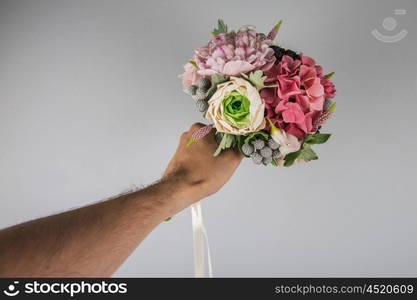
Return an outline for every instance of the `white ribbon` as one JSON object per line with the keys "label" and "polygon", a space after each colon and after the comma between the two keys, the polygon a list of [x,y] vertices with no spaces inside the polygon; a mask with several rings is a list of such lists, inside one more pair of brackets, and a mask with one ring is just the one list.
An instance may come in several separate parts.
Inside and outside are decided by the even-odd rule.
{"label": "white ribbon", "polygon": [[205,255],[206,253],[205,249],[207,249],[208,277],[213,277],[211,258],[207,232],[203,221],[201,203],[197,202],[191,206],[193,237],[194,263],[195,277],[206,277],[205,266]]}

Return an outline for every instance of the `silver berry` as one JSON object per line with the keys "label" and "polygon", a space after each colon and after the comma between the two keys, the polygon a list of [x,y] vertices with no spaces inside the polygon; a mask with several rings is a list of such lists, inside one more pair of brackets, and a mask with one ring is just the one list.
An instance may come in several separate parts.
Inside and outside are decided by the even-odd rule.
{"label": "silver berry", "polygon": [[251,157],[253,162],[256,164],[260,164],[262,163],[262,159],[263,159],[261,155],[259,153],[255,152],[253,153],[252,153]]}
{"label": "silver berry", "polygon": [[261,139],[256,139],[252,141],[252,143],[255,149],[259,150],[263,148],[265,146],[265,142]]}
{"label": "silver berry", "polygon": [[208,108],[209,105],[208,105],[207,101],[203,100],[205,99],[201,99],[196,101],[196,105],[197,109],[201,112],[205,112]]}
{"label": "silver berry", "polygon": [[249,156],[254,152],[254,147],[252,145],[248,144],[243,144],[241,149],[244,155]]}
{"label": "silver berry", "polygon": [[273,150],[272,153],[272,157],[273,159],[277,159],[279,157],[280,153],[280,151],[278,150]]}
{"label": "silver berry", "polygon": [[206,78],[201,78],[203,79],[200,79],[198,84],[199,88],[200,88],[206,91],[211,87],[211,83],[210,79]]}
{"label": "silver berry", "polygon": [[193,96],[195,95],[198,88],[196,85],[190,85],[187,89],[187,93]]}
{"label": "silver berry", "polygon": [[272,149],[268,147],[265,147],[261,149],[260,152],[261,156],[265,158],[268,158],[272,156]]}
{"label": "silver berry", "polygon": [[279,148],[279,144],[272,139],[269,139],[268,142],[268,146],[273,150],[275,150]]}
{"label": "silver berry", "polygon": [[205,100],[207,91],[200,88],[199,87],[196,91],[195,96],[197,101],[198,100]]}
{"label": "silver berry", "polygon": [[263,158],[262,161],[263,164],[266,165],[270,164],[272,161],[272,157],[266,157],[268,158]]}

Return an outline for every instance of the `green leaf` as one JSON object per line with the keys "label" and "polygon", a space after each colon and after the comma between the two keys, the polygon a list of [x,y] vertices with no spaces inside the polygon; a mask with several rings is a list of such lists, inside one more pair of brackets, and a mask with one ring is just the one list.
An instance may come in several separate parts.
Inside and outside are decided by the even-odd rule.
{"label": "green leaf", "polygon": [[276,37],[281,26],[283,21],[281,20],[280,20],[269,33],[267,37],[272,40],[274,40]]}
{"label": "green leaf", "polygon": [[228,30],[227,26],[222,19],[218,19],[218,28],[215,28],[212,32],[212,33],[214,36],[221,33],[227,33]]}
{"label": "green leaf", "polygon": [[287,167],[292,166],[297,158],[300,156],[302,149],[301,149],[296,152],[293,152],[286,155],[285,158],[284,166]]}
{"label": "green leaf", "polygon": [[264,84],[265,81],[267,77],[262,74],[264,73],[260,70],[256,70],[258,71],[252,72],[249,75],[249,76],[243,73],[241,73],[241,76],[250,82],[256,87],[258,91],[266,87]]}
{"label": "green leaf", "polygon": [[303,144],[303,147],[299,150],[297,152],[293,152],[286,155],[285,158],[284,166],[287,167],[292,166],[297,158],[298,158],[302,159],[306,161],[317,160],[318,158],[317,154],[312,150],[310,145],[306,144]]}
{"label": "green leaf", "polygon": [[313,151],[309,145],[304,145],[304,146],[300,153],[299,158],[304,160],[306,161],[317,160],[318,158],[317,154]]}
{"label": "green leaf", "polygon": [[322,144],[324,143],[330,138],[331,134],[327,134],[315,133],[317,134],[312,134],[307,136],[305,140],[305,143],[312,145],[315,144]]}
{"label": "green leaf", "polygon": [[221,141],[218,147],[214,153],[213,156],[216,156],[220,154],[222,150],[224,150],[228,148],[230,148],[236,144],[236,136],[234,135],[229,134],[225,133],[223,136]]}
{"label": "green leaf", "polygon": [[332,72],[327,74],[324,76],[326,79],[329,79],[335,75],[335,72]]}
{"label": "green leaf", "polygon": [[212,87],[208,90],[206,97],[208,99],[210,99],[217,90],[217,85],[225,82],[229,80],[229,77],[220,75],[219,74],[215,74],[211,76]]}
{"label": "green leaf", "polygon": [[273,29],[277,31],[279,31],[280,27],[282,26],[283,20],[280,20],[274,27]]}
{"label": "green leaf", "polygon": [[229,80],[229,77],[227,76],[223,76],[219,74],[215,74],[211,76],[211,80],[213,85],[217,85],[227,81]]}
{"label": "green leaf", "polygon": [[276,161],[275,160],[274,158],[271,163],[272,166],[278,167],[278,165]]}
{"label": "green leaf", "polygon": [[194,67],[198,69],[198,67],[195,61],[191,60],[187,62],[189,63],[194,66]]}
{"label": "green leaf", "polygon": [[214,156],[218,156],[224,148],[224,145],[222,144],[224,139],[225,139],[224,135],[223,137],[220,144],[219,145],[213,155]]}
{"label": "green leaf", "polygon": [[224,150],[225,149],[232,147],[233,143],[234,145],[235,137],[233,135],[229,134],[225,135],[227,136],[226,141],[224,146]]}
{"label": "green leaf", "polygon": [[[212,85],[212,88],[211,86],[206,95],[206,97],[207,101],[211,99],[211,98],[217,90],[217,89],[216,85]],[[204,117],[205,113],[205,111],[203,115]]]}
{"label": "green leaf", "polygon": [[285,156],[285,160],[284,165],[286,167],[292,166],[297,158],[299,158],[306,161],[317,160],[318,158],[317,154],[312,150],[311,145],[318,144],[322,144],[326,142],[332,134],[321,134],[315,133],[317,134],[308,135],[304,141],[300,149],[296,152],[290,153]]}
{"label": "green leaf", "polygon": [[335,111],[336,107],[336,102],[333,102],[330,106],[328,110],[328,112],[333,113]]}
{"label": "green leaf", "polygon": [[245,136],[243,143],[246,144],[250,143],[251,140],[256,137],[260,137],[264,139],[264,140],[268,140],[269,138],[269,134],[263,131],[256,131],[258,132],[253,132]]}
{"label": "green leaf", "polygon": [[239,151],[243,156],[244,154],[241,149],[243,144],[244,144],[244,136],[240,135],[239,135],[237,136],[236,137],[236,143],[238,147]]}
{"label": "green leaf", "polygon": [[172,218],[173,217],[169,217],[163,221],[167,222],[170,221]]}

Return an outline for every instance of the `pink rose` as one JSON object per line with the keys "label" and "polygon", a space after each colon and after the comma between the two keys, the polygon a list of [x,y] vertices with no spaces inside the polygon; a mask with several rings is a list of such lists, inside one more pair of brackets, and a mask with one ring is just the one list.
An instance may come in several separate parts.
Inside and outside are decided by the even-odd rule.
{"label": "pink rose", "polygon": [[183,85],[183,89],[185,92],[190,85],[195,85],[200,79],[204,77],[204,76],[199,75],[197,72],[197,68],[190,63],[186,63],[184,66],[184,73],[179,76],[182,80]]}

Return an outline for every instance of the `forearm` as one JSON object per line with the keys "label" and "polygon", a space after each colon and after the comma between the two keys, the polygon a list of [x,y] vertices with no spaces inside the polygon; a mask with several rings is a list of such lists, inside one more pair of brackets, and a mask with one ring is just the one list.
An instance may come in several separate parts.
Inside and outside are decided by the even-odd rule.
{"label": "forearm", "polygon": [[151,231],[164,220],[192,204],[216,192],[227,182],[242,160],[242,155],[230,149],[222,151],[221,155],[214,157],[213,154],[218,145],[212,132],[201,139],[191,147],[186,146],[195,131],[203,127],[203,124],[194,124],[189,130],[181,135],[177,150],[167,167],[162,181],[143,190],[75,210],[17,225],[0,231],[0,277],[110,277],[130,254]]}
{"label": "forearm", "polygon": [[139,191],[110,200],[56,215],[28,222],[0,231],[0,277],[23,277],[30,276],[49,277],[62,276],[75,277],[79,276],[104,277],[112,275],[115,271],[149,233],[166,218],[173,215],[187,206],[193,201],[191,188],[182,184],[180,179],[171,178]]}

